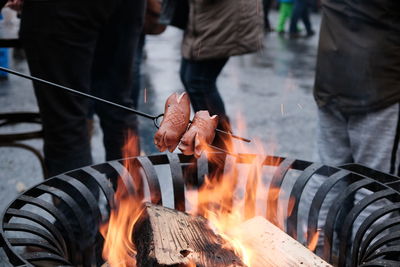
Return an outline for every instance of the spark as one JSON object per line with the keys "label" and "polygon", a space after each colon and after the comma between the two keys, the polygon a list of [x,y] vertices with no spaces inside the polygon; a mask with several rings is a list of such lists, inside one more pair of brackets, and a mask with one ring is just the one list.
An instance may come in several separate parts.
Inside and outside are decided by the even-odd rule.
{"label": "spark", "polygon": [[144,88],[144,103],[147,103],[147,88]]}
{"label": "spark", "polygon": [[281,104],[281,113],[283,117],[284,115],[284,104]]}
{"label": "spark", "polygon": [[300,109],[303,109],[302,105],[298,103],[299,104],[297,104]]}

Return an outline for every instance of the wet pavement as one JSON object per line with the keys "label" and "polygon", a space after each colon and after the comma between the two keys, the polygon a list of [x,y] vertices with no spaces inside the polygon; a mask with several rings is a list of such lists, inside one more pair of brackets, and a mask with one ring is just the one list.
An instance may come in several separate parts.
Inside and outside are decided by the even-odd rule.
{"label": "wet pavement", "polygon": [[[316,119],[316,107],[312,94],[318,38],[317,36],[292,40],[274,32],[265,36],[264,49],[259,53],[231,58],[219,77],[218,86],[225,103],[227,111],[233,122],[233,128],[236,133],[241,126],[235,118],[240,117],[245,121],[247,130],[245,136],[254,140],[259,140],[258,144],[264,148],[267,153],[279,156],[315,161],[313,154]],[[151,114],[162,113],[166,98],[173,92],[183,90],[179,77],[181,31],[170,27],[161,36],[147,36],[145,48],[146,54],[142,69],[143,89],[141,93],[139,110]],[[18,148],[0,147],[0,212],[23,190],[42,181],[43,177],[39,162],[31,152]],[[38,110],[30,82],[10,75],[9,80],[0,82],[0,113],[31,111],[35,112]],[[147,155],[157,153],[152,140],[155,129],[152,121],[139,117],[140,136],[142,153]],[[92,142],[94,163],[104,162],[104,150],[102,146],[102,134],[96,117]],[[32,130],[36,125],[17,126],[0,128],[0,133]],[[9,67],[28,74],[26,61],[13,59]],[[42,140],[34,140],[26,142],[41,151]],[[316,14],[312,14],[313,28],[318,29],[320,17]],[[272,12],[270,21],[277,21],[277,12]]]}

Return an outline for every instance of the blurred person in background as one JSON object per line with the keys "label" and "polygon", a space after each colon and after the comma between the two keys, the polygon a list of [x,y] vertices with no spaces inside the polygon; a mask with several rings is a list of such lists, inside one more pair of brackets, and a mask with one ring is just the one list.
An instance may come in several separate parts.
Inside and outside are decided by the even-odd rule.
{"label": "blurred person in background", "polygon": [[276,30],[281,35],[285,33],[285,26],[287,19],[290,19],[292,15],[293,7],[293,1],[295,0],[279,0],[279,13],[278,24]]}
{"label": "blurred person in background", "polygon": [[273,0],[263,0],[263,4],[264,18],[264,26],[265,32],[269,32],[273,31],[273,27],[271,26],[269,18],[269,11],[271,7]]}
{"label": "blurred person in background", "polygon": [[[223,130],[230,131],[229,119],[226,113],[224,103],[220,94],[217,88],[217,79],[219,75],[231,56],[240,55],[257,51],[262,48],[264,29],[264,18],[261,0],[248,0],[244,1],[236,0],[228,0],[210,1],[196,0],[190,2],[190,10],[187,27],[186,27],[182,44],[182,58],[180,72],[181,81],[189,95],[194,111],[204,110],[208,110],[210,114],[219,116],[219,123],[218,127]],[[223,146],[219,135],[214,139],[214,144]]]}
{"label": "blurred person in background", "polygon": [[306,31],[306,37],[310,37],[314,35],[315,31],[313,30],[312,25],[310,20],[309,9],[309,5],[308,0],[294,0],[294,5],[291,19],[290,24],[289,34],[290,38],[296,38],[301,37],[297,26],[299,20],[302,20],[304,24]]}
{"label": "blurred person in background", "polygon": [[[29,69],[33,76],[81,91],[126,106],[132,106],[133,73],[132,68],[139,36],[142,31],[145,4],[144,0],[104,0],[84,1],[62,0],[53,1],[33,0],[9,0],[9,6],[21,10],[20,40],[26,53]],[[92,164],[90,139],[87,121],[90,102],[85,98],[70,94],[60,89],[34,82],[34,88],[43,125],[45,163],[49,176],[54,176],[67,171]],[[115,160],[123,157],[122,151],[128,131],[136,129],[135,115],[131,113],[96,102],[94,108],[99,117],[104,136],[103,140],[106,152],[106,160]],[[77,239],[76,244],[78,251],[85,251],[92,248],[95,241],[98,237],[99,222],[94,218],[86,216],[83,225],[78,225],[77,219],[69,222]],[[73,212],[65,202],[54,197],[54,204],[67,217],[74,217]],[[79,196],[71,193],[78,206],[87,207],[87,203]],[[93,194],[98,195],[98,187],[92,184],[86,184]],[[53,223],[58,229],[63,229],[58,219]],[[100,255],[92,255],[102,262]],[[139,151],[131,151],[132,155],[137,155]],[[28,246],[26,249],[29,253],[32,248]],[[102,244],[96,242],[100,249]]]}
{"label": "blurred person in background", "polygon": [[387,0],[362,1],[357,3],[344,0],[326,0],[322,2],[323,8],[323,14],[318,52],[314,95],[319,108],[318,141],[319,155],[322,161],[339,165],[353,162],[396,175],[400,175],[399,171],[400,155],[398,150],[400,129],[400,2]]}
{"label": "blurred person in background", "polygon": [[[400,130],[400,2],[389,0],[356,1],[342,0],[323,0],[322,5],[322,18],[318,51],[314,95],[318,108],[317,141],[317,148],[319,159],[322,163],[338,166],[349,163],[357,163],[384,172],[400,176],[400,152],[399,148]],[[310,201],[319,185],[325,180],[312,180],[309,195]],[[357,202],[372,192],[365,189],[358,191],[355,197]],[[341,183],[334,187],[331,192],[335,193],[343,191],[348,185]],[[358,228],[360,224],[372,210],[366,210],[354,226]],[[375,203],[369,207],[374,210],[378,209],[386,203]],[[323,220],[329,210],[321,209],[320,215]],[[334,199],[326,198],[327,203],[333,203]],[[350,210],[353,204],[351,203],[346,207]]]}
{"label": "blurred person in background", "polygon": [[[104,0],[88,1],[80,1],[62,0],[54,1],[24,0],[21,17],[20,38],[26,53],[29,68],[32,75],[47,80],[127,106],[132,106],[131,94],[133,78],[132,69],[134,54],[142,28],[145,4],[143,0],[128,1],[124,0],[108,1]],[[34,83],[35,93],[43,123],[45,163],[50,176],[92,164],[90,140],[86,121],[89,101],[81,97],[72,95],[56,88]],[[123,147],[127,131],[136,129],[135,116],[125,111],[95,102],[95,111],[99,116],[104,136],[104,144],[106,151],[106,160],[122,158],[121,147]],[[21,10],[22,0],[10,0],[8,6]]]}

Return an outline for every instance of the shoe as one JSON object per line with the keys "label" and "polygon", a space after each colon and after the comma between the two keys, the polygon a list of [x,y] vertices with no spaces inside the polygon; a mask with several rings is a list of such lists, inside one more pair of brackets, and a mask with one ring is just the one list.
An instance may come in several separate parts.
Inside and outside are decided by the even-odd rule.
{"label": "shoe", "polygon": [[301,37],[301,35],[297,32],[293,33],[289,33],[289,38],[292,39],[297,39]]}
{"label": "shoe", "polygon": [[308,32],[307,33],[306,37],[311,37],[316,34],[315,33],[315,32],[316,31],[312,30]]}

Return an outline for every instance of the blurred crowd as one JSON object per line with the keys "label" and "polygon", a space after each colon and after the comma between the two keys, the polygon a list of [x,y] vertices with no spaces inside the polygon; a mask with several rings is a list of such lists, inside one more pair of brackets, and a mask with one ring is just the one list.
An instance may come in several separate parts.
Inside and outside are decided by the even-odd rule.
{"label": "blurred crowd", "polygon": [[[314,36],[315,32],[311,24],[310,17],[310,12],[318,12],[320,8],[320,0],[263,0],[264,13],[265,17],[265,27],[266,31],[275,31],[282,35],[283,35],[288,31],[290,38],[297,38],[301,37],[300,33],[301,31],[298,26],[298,22],[303,21],[306,32],[306,37]],[[268,17],[268,13],[271,8],[277,9],[279,13],[279,17],[275,29],[271,24]]]}

